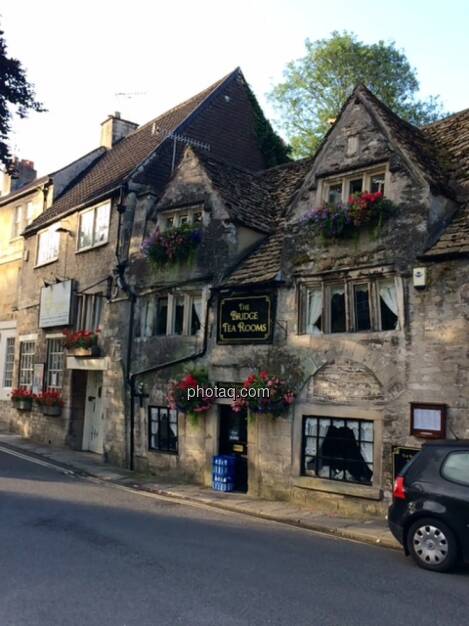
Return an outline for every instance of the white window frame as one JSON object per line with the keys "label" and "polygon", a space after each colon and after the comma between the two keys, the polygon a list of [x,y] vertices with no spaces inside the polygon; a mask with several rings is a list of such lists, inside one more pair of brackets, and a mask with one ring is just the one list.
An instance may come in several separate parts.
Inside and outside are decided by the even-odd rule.
{"label": "white window frame", "polygon": [[[170,228],[176,228],[180,226],[183,218],[188,218],[186,223],[192,225],[196,223],[204,224],[204,206],[195,206],[191,207],[183,208],[163,212],[158,215],[158,225],[162,233],[169,228],[167,225],[167,220],[171,218],[173,219],[173,223]],[[197,222],[193,221],[196,214],[201,214],[201,219]]]}
{"label": "white window frame", "polygon": [[[98,204],[85,209],[78,214],[78,224],[76,242],[76,253],[80,253],[105,245],[109,242],[111,215],[111,200],[107,200]],[[84,215],[93,212],[92,243],[89,245],[80,247],[80,240],[82,217]],[[96,242],[96,227],[98,210],[103,206],[107,206],[108,208],[107,228],[105,240]]]}
{"label": "white window frame", "polygon": [[342,184],[342,190],[341,201],[346,203],[350,195],[350,185],[351,181],[361,178],[362,180],[362,191],[365,192],[370,190],[371,182],[371,178],[377,175],[383,175],[385,180],[384,185],[384,189],[389,189],[388,172],[388,168],[385,166],[381,166],[372,169],[353,172],[337,177],[337,176],[324,179],[320,184],[320,196],[322,204],[328,203],[329,191],[331,187],[338,184]]}
{"label": "white window frame", "polygon": [[[18,372],[18,387],[31,390],[33,381],[34,371],[34,360],[37,346],[36,339],[26,339],[20,336],[19,341],[19,349]],[[24,372],[29,372],[30,383],[24,383]],[[24,345],[33,345],[33,349],[27,352],[23,352]],[[23,360],[27,356],[26,363],[30,367],[25,367]]]}
{"label": "white window frame", "polygon": [[11,235],[10,239],[13,240],[19,239],[24,229],[25,211],[25,207],[23,204],[19,204],[13,207],[13,219],[12,224]]}
{"label": "white window frame", "polygon": [[[51,390],[62,391],[64,382],[65,364],[65,360],[64,339],[63,335],[58,335],[54,335],[46,336],[47,344],[46,356],[45,387],[47,391]],[[52,367],[51,368],[52,356],[61,354],[62,364],[62,368]],[[61,383],[60,385],[55,385],[49,384],[51,372],[56,372]],[[62,349],[61,351],[57,350],[51,351],[51,346],[57,347],[60,342]]]}
{"label": "white window frame", "polygon": [[[200,337],[203,333],[205,309],[206,305],[206,295],[203,289],[199,291],[160,293],[148,294],[144,299],[140,299],[138,329],[137,336],[141,338],[169,336],[183,336]],[[156,333],[158,309],[157,304],[158,298],[167,298],[167,311],[166,330],[165,335]],[[192,308],[193,302],[196,298],[201,300],[201,311],[200,328],[197,333],[191,335],[192,323]],[[184,307],[182,332],[177,334],[174,332],[175,328],[175,322],[176,304],[177,298],[183,298]]]}
{"label": "white window frame", "polygon": [[100,292],[98,293],[81,293],[77,295],[76,309],[75,326],[75,330],[88,330],[95,331],[102,328],[102,322],[104,298],[104,294]]}
{"label": "white window frame", "polygon": [[[36,263],[35,267],[40,267],[54,262],[58,260],[60,252],[60,232],[57,232],[58,224],[54,225],[37,233],[36,258]],[[57,242],[57,252],[55,256],[48,257],[44,260],[40,260],[41,242],[43,237],[52,237],[50,236],[55,235]],[[48,245],[50,246],[50,242]]]}

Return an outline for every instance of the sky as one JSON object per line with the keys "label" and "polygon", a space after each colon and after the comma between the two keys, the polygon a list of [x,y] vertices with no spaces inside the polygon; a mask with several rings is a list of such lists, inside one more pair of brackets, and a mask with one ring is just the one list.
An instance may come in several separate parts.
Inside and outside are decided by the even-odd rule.
{"label": "sky", "polygon": [[304,40],[325,38],[334,30],[354,31],[364,42],[372,43],[380,39],[396,42],[417,70],[422,97],[439,94],[446,110],[453,112],[469,107],[469,0],[397,0],[386,4],[375,1],[257,0],[191,0],[154,1],[87,0],[71,3],[49,0],[33,1],[3,0],[0,10],[0,22],[5,34],[9,55],[19,58],[48,113],[33,113],[25,120],[15,120],[11,146],[17,156],[34,161],[39,175],[50,173],[99,145],[101,122],[111,113],[120,110],[122,117],[142,124],[203,89],[239,65],[270,119],[276,117],[265,96],[272,85],[279,81],[286,62],[304,55]]}

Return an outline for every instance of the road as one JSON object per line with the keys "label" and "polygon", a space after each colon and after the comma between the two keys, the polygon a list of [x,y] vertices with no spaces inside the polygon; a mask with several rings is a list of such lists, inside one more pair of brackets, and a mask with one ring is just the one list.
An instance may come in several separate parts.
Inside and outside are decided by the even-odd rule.
{"label": "road", "polygon": [[147,625],[218,626],[261,625],[368,626],[406,624],[457,626],[469,623],[469,571],[465,568],[452,575],[431,574],[417,568],[399,552],[338,539],[261,520],[141,495],[109,485],[73,476],[0,452],[0,626],[128,626]]}

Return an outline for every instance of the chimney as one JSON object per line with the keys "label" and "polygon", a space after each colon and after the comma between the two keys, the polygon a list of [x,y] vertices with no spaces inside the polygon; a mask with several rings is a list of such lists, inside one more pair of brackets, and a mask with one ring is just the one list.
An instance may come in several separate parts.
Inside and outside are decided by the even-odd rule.
{"label": "chimney", "polygon": [[34,162],[29,160],[20,160],[16,157],[14,157],[11,164],[8,168],[3,177],[3,195],[17,191],[31,182],[36,179],[37,173],[34,167]]}
{"label": "chimney", "polygon": [[101,140],[100,145],[106,148],[111,148],[119,141],[135,130],[138,126],[138,124],[125,120],[121,119],[121,116],[119,112],[115,112],[113,115],[109,115],[105,121],[101,123]]}

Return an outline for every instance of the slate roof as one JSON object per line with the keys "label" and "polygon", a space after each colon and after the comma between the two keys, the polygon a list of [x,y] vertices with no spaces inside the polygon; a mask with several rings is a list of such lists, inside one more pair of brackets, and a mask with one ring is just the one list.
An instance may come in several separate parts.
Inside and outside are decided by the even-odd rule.
{"label": "slate roof", "polygon": [[[39,216],[28,228],[26,232],[31,232],[62,215],[103,196],[115,189],[148,157],[164,142],[168,134],[177,130],[180,125],[210,96],[224,83],[236,74],[239,70],[235,70],[196,95],[159,116],[137,129],[104,153],[102,157],[83,173],[81,177],[71,185],[51,207]],[[159,127],[162,132],[155,131]]]}
{"label": "slate roof", "polygon": [[469,201],[458,209],[450,223],[443,231],[434,244],[423,254],[423,258],[450,257],[469,254]]}
{"label": "slate roof", "polygon": [[239,287],[245,285],[252,285],[269,283],[280,279],[282,249],[283,245],[285,229],[285,225],[281,222],[273,234],[263,240],[257,248],[242,261],[239,265],[224,281],[223,286],[234,286]]}
{"label": "slate roof", "polygon": [[465,109],[446,118],[421,128],[423,133],[439,151],[440,159],[444,160],[447,168],[453,180],[460,186],[464,186],[469,184],[469,109]]}

